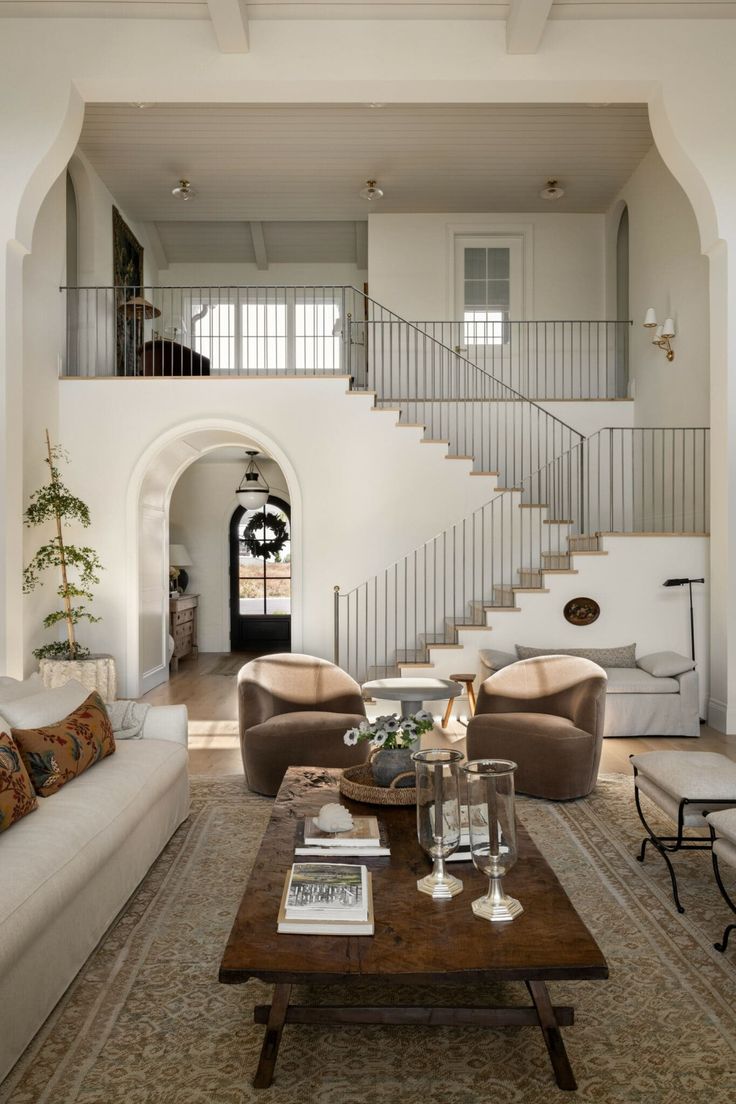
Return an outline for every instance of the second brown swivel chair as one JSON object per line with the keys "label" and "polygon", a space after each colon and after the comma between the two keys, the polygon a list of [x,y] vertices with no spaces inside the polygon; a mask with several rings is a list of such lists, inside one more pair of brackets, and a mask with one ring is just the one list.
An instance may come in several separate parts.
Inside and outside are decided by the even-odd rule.
{"label": "second brown swivel chair", "polygon": [[517,763],[516,787],[519,792],[552,800],[567,800],[587,795],[595,786],[601,753],[607,677],[602,668],[587,659],[564,656],[544,656],[514,663],[493,674],[481,685],[475,716],[469,721],[467,733],[467,759],[496,758],[510,759]]}

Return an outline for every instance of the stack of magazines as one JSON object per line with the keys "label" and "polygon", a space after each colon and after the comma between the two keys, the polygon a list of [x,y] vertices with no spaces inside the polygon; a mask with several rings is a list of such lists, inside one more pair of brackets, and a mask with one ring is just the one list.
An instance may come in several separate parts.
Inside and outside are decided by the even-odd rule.
{"label": "stack of magazines", "polygon": [[295,846],[295,854],[307,856],[325,855],[340,856],[385,856],[390,854],[387,835],[384,827],[375,816],[354,816],[352,829],[336,833],[329,833],[321,830],[317,825],[315,818],[308,816],[298,824]]}
{"label": "stack of magazines", "polygon": [[294,863],[287,875],[278,918],[278,933],[303,934],[373,935],[374,929],[371,877],[366,867],[362,865],[323,863]]}

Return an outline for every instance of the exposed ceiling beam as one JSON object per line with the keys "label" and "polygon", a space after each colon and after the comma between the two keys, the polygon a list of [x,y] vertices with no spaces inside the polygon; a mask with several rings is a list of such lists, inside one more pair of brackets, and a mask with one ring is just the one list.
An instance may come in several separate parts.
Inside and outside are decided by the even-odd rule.
{"label": "exposed ceiling beam", "polygon": [[269,264],[266,247],[262,222],[258,221],[251,221],[249,224],[257,268],[260,270],[268,270]]}
{"label": "exposed ceiling beam", "polygon": [[512,0],[506,22],[506,48],[508,54],[535,54],[541,41],[553,0]]}
{"label": "exposed ceiling beam", "polygon": [[247,6],[245,0],[207,0],[210,17],[220,51],[224,53],[249,53],[249,36]]}
{"label": "exposed ceiling beam", "polygon": [[356,265],[359,270],[367,270],[368,266],[368,223],[365,221],[355,221],[355,255]]}
{"label": "exposed ceiling beam", "polygon": [[157,227],[155,222],[147,222],[143,224],[154,258],[155,263],[158,270],[169,269],[169,261]]}

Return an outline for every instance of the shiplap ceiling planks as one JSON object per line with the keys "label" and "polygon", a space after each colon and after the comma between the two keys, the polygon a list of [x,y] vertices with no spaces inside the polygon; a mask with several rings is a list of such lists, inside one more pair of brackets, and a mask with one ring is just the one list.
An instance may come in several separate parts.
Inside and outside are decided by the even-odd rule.
{"label": "shiplap ceiling planks", "polygon": [[[307,261],[356,262],[365,256],[365,223],[369,213],[476,212],[604,212],[653,142],[645,105],[387,105],[377,109],[362,105],[155,105],[142,109],[126,105],[88,105],[79,146],[130,218],[155,225],[168,261],[240,261],[260,264]],[[564,199],[551,205],[538,195],[550,175],[558,178],[566,192]],[[357,195],[366,179],[376,177],[386,193],[383,199],[371,205]],[[180,176],[190,179],[197,195],[185,204],[170,194]]]}

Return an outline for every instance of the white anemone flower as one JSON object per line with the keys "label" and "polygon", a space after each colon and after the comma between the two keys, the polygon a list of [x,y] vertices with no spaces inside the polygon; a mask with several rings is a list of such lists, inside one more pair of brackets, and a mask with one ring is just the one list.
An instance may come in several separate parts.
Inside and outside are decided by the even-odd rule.
{"label": "white anemone flower", "polygon": [[375,748],[381,748],[385,743],[388,737],[388,733],[383,730],[374,734],[371,742]]}
{"label": "white anemone flower", "polygon": [[358,743],[359,733],[358,729],[354,728],[347,731],[344,736],[344,743],[348,746],[354,746]]}

